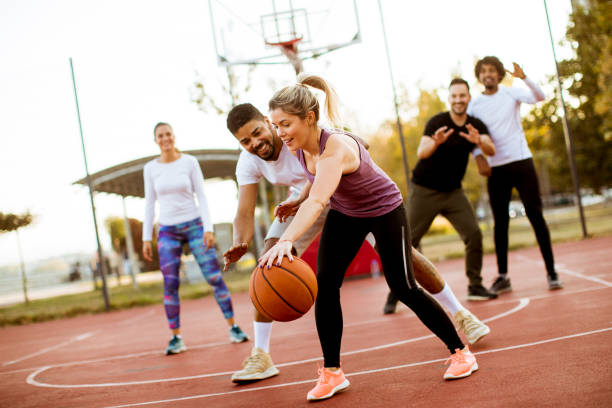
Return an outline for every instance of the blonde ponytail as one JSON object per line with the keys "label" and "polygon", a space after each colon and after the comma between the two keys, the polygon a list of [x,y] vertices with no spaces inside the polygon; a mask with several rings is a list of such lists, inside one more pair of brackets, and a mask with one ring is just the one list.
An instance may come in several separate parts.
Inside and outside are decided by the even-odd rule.
{"label": "blonde ponytail", "polygon": [[309,111],[313,111],[315,115],[315,120],[318,122],[320,116],[319,111],[319,103],[315,94],[308,89],[309,86],[320,90],[325,93],[326,103],[325,107],[327,116],[333,128],[342,128],[339,112],[339,107],[338,96],[332,87],[321,77],[306,73],[302,73],[298,76],[296,85],[288,86],[275,93],[269,102],[269,109],[272,110],[279,108],[285,112],[299,117],[304,120]]}

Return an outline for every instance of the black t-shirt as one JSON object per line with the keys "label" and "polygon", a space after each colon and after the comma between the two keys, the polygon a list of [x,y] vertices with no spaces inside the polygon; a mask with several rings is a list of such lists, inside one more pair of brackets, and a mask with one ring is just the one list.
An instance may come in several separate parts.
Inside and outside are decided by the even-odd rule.
{"label": "black t-shirt", "polygon": [[441,127],[448,126],[447,130],[452,128],[454,131],[445,142],[438,146],[432,155],[425,159],[419,159],[413,171],[412,181],[416,184],[439,191],[448,192],[460,188],[468,163],[469,155],[476,146],[458,133],[462,132],[469,133],[465,125],[469,123],[477,129],[481,135],[489,133],[485,124],[477,118],[468,115],[464,126],[459,127],[452,120],[449,112],[443,112],[432,117],[428,122],[425,128],[424,135],[431,136]]}

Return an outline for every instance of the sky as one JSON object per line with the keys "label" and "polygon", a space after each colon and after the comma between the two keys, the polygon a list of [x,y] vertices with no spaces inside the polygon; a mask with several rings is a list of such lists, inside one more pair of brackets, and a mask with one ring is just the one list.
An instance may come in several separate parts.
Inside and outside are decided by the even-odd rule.
{"label": "sky", "polygon": [[[2,115],[0,161],[0,212],[33,213],[36,222],[20,232],[24,258],[29,261],[78,252],[95,252],[96,245],[88,189],[71,184],[85,175],[69,58],[73,61],[89,170],[91,174],[117,164],[159,153],[151,132],[155,123],[162,121],[173,124],[177,145],[181,150],[239,148],[225,127],[225,117],[200,111],[192,101],[194,81],[201,79],[219,104],[227,106],[230,98],[222,91],[227,82],[225,69],[217,65],[207,0],[183,0],[172,2],[157,0],[3,0],[0,4],[0,108]],[[517,60],[531,78],[544,86],[555,72],[543,1],[519,0],[510,3],[496,0],[430,0],[426,2],[381,0],[395,81],[415,99],[419,88],[441,88],[441,97],[453,73],[459,73],[474,86],[473,62],[484,55],[497,55],[507,67]],[[394,118],[393,97],[384,46],[377,0],[357,0],[363,42],[303,63],[306,71],[323,75],[337,89],[350,127],[367,139],[383,120]],[[265,112],[268,99],[277,88],[296,82],[291,65],[259,66],[251,73],[252,87],[248,93],[241,92],[240,102],[251,102]],[[233,183],[210,180],[205,185],[213,222],[231,222],[235,213],[237,192]],[[110,247],[103,220],[110,216],[123,216],[121,197],[97,193],[95,201],[103,248]],[[555,43],[563,38],[571,9],[570,0],[547,0]],[[0,266],[18,263],[15,233],[0,234]],[[127,198],[127,216],[142,219],[145,205],[143,199]],[[214,5],[239,10],[251,0],[211,0]],[[235,67],[235,72],[244,84],[248,68]],[[559,58],[571,55],[567,48],[556,48]],[[549,96],[553,87],[543,86]],[[277,7],[282,7],[283,0],[276,0]]]}

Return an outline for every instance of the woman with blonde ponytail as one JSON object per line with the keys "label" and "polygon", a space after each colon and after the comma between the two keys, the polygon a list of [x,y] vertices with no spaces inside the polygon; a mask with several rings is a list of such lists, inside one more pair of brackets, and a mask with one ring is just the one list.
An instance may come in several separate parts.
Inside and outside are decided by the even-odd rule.
{"label": "woman with blonde ponytail", "polygon": [[286,87],[275,93],[269,103],[271,121],[281,139],[297,157],[305,172],[309,182],[294,205],[284,205],[277,208],[276,215],[280,218],[295,213],[294,219],[275,245],[259,259],[261,267],[270,267],[275,261],[278,265],[285,255],[292,261],[292,244],[311,226],[329,201],[331,207],[321,234],[317,263],[318,294],[315,305],[315,319],[324,359],[324,367],[319,369],[319,379],[316,385],[307,395],[308,401],[328,398],[349,386],[340,365],[340,349],[342,333],[342,314],[340,302],[340,289],[346,270],[358,251],[368,233],[372,232],[376,239],[386,281],[391,289],[403,303],[410,307],[424,324],[443,341],[451,353],[450,366],[444,375],[445,380],[466,377],[478,368],[475,357],[462,342],[449,318],[440,305],[422,290],[414,280],[409,229],[400,191],[393,181],[373,162],[364,146],[359,143],[355,136],[342,130],[323,129],[319,126],[320,108],[316,96],[309,88],[319,89],[326,94],[325,113],[333,126],[340,129],[337,94],[322,77],[301,73],[297,84]]}

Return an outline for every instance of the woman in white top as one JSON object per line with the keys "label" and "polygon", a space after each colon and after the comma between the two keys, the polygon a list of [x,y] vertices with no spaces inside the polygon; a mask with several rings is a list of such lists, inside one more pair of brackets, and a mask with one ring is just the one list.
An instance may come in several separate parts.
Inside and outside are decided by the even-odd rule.
{"label": "woman in white top", "polygon": [[213,229],[203,188],[204,179],[196,157],[179,152],[175,147],[175,137],[171,126],[166,123],[159,123],[154,128],[155,142],[159,145],[161,153],[160,157],[149,162],[144,167],[145,199],[146,203],[143,227],[143,254],[146,260],[152,261],[152,238],[155,202],[159,202],[159,231],[157,243],[160,267],[164,280],[164,307],[173,336],[166,350],[166,355],[179,353],[186,350],[180,334],[179,268],[183,245],[187,243],[199,265],[205,279],[213,288],[214,296],[230,328],[230,341],[235,342],[247,341],[248,337],[235,323],[230,294],[222,277],[214,247]]}

